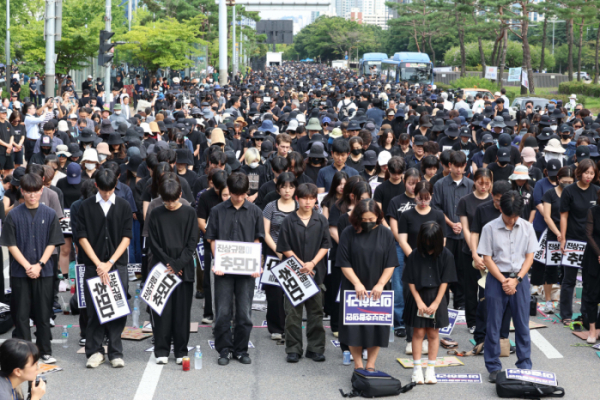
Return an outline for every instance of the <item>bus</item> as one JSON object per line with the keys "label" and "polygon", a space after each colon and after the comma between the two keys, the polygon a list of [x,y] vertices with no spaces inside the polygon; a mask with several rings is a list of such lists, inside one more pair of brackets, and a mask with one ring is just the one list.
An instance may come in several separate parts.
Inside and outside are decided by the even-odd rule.
{"label": "bus", "polygon": [[382,61],[388,58],[387,53],[365,53],[362,59],[359,60],[359,76],[367,75],[368,76],[373,75],[378,75],[381,71],[381,67]]}
{"label": "bus", "polygon": [[414,52],[399,52],[394,54],[392,59],[383,60],[381,64],[381,73],[387,82],[407,82],[412,85],[416,84],[425,85],[434,84],[434,78],[433,65],[429,57],[426,53]]}

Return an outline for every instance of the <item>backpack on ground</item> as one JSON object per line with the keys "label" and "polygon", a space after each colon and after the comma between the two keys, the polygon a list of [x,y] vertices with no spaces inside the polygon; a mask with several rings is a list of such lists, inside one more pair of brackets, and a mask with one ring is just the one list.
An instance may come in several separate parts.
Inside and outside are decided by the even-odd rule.
{"label": "backpack on ground", "polygon": [[367,398],[394,396],[404,393],[412,389],[416,384],[411,382],[411,383],[403,387],[402,386],[400,381],[384,372],[380,371],[369,371],[362,369],[354,371],[351,381],[353,389],[350,393],[345,393],[340,389],[341,396],[350,398],[359,396]]}
{"label": "backpack on ground", "polygon": [[564,397],[565,393],[565,389],[561,387],[513,379],[507,379],[505,370],[498,373],[496,380],[496,389],[497,395],[501,398],[537,399],[545,397]]}

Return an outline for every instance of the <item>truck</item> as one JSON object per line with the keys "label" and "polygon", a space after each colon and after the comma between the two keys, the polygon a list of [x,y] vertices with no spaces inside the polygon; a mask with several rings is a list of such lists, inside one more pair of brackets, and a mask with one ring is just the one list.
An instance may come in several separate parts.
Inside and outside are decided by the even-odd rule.
{"label": "truck", "polygon": [[337,69],[348,69],[348,62],[345,60],[335,60],[331,62],[331,67]]}
{"label": "truck", "polygon": [[283,65],[282,64],[282,58],[283,52],[267,52],[266,57],[266,67],[279,66]]}

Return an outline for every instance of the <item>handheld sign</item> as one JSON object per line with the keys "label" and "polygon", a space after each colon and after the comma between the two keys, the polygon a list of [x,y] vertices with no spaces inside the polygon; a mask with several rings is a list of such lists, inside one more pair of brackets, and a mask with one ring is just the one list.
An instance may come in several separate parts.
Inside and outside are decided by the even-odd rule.
{"label": "handheld sign", "polygon": [[86,308],[86,303],[84,293],[84,286],[85,264],[75,264],[75,286],[77,298],[78,308]]}
{"label": "handheld sign", "polygon": [[203,238],[200,238],[199,242],[196,247],[196,251],[200,264],[201,269],[204,270],[204,245]]}
{"label": "handheld sign", "polygon": [[162,315],[166,303],[176,287],[183,281],[175,274],[169,274],[166,266],[159,262],[151,271],[141,293],[141,299],[145,301],[158,315]]}
{"label": "handheld sign", "polygon": [[560,266],[563,257],[562,253],[560,249],[560,242],[556,241],[547,241],[546,260],[546,266]]}
{"label": "handheld sign", "polygon": [[439,333],[443,335],[449,335],[451,334],[456,323],[460,312],[456,311],[458,310],[448,309],[449,324],[448,326],[441,329],[439,329]]}
{"label": "handheld sign", "polygon": [[260,283],[264,285],[270,285],[279,286],[279,283],[271,271],[273,267],[280,263],[279,258],[274,256],[266,256],[265,263],[264,262],[263,272],[260,279]]}
{"label": "handheld sign", "polygon": [[59,221],[60,226],[63,234],[72,234],[72,232],[70,224],[70,209],[64,209],[64,218]]}
{"label": "handheld sign", "polygon": [[512,379],[547,385],[552,386],[558,386],[557,380],[555,374],[551,372],[540,371],[536,370],[512,369],[506,369],[506,379]]}
{"label": "handheld sign", "polygon": [[310,276],[300,272],[302,266],[295,257],[291,257],[271,269],[272,273],[278,281],[283,290],[291,303],[295,307],[315,295],[320,291],[314,280]]}
{"label": "handheld sign", "polygon": [[562,265],[569,267],[582,268],[582,263],[583,257],[587,243],[579,241],[571,240],[567,240],[565,246],[565,252],[562,257]]}
{"label": "handheld sign", "polygon": [[[358,298],[355,290],[344,290],[343,325],[380,325],[393,326],[394,296],[394,291],[383,291],[380,298],[377,301],[370,297],[365,297],[362,301]],[[367,295],[370,296],[371,292],[367,290]]]}
{"label": "handheld sign", "polygon": [[215,246],[214,271],[221,271],[226,274],[249,275],[256,273],[260,273],[261,267],[261,253],[262,247],[260,243],[254,243],[240,242],[216,240]]}
{"label": "handheld sign", "polygon": [[130,314],[130,311],[119,275],[117,270],[109,273],[109,285],[103,284],[100,277],[95,277],[87,280],[88,287],[100,322],[102,324],[112,321]]}
{"label": "handheld sign", "polygon": [[539,250],[534,253],[534,260],[543,263],[546,261],[546,249],[547,233],[548,229],[546,229],[542,234],[538,242],[538,249]]}

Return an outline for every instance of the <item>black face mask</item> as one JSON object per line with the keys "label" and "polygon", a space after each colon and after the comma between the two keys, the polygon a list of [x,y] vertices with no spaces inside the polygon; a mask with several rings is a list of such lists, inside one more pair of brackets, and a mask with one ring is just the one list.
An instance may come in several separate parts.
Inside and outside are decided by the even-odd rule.
{"label": "black face mask", "polygon": [[369,171],[370,172],[374,170],[375,168],[375,166],[364,166],[365,170]]}
{"label": "black face mask", "polygon": [[570,135],[561,135],[561,138],[564,140],[570,139]]}
{"label": "black face mask", "polygon": [[354,149],[350,152],[354,155],[358,155],[362,153],[362,150],[360,149]]}
{"label": "black face mask", "polygon": [[505,167],[508,163],[509,162],[502,162],[498,161],[498,163],[501,167]]}
{"label": "black face mask", "polygon": [[51,150],[50,148],[41,148],[41,152],[44,154],[49,154]]}
{"label": "black face mask", "polygon": [[363,231],[368,232],[372,230],[376,225],[376,222],[361,222],[361,227]]}

